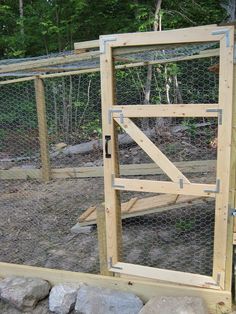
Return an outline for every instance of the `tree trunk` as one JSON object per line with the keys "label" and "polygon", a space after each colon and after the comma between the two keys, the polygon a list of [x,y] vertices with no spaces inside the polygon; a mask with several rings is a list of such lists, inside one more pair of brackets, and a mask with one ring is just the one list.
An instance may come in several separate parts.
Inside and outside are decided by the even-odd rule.
{"label": "tree trunk", "polygon": [[24,36],[24,26],[23,22],[24,14],[23,4],[23,0],[19,0],[19,10],[21,23],[20,26],[20,32],[23,39]]}
{"label": "tree trunk", "polygon": [[[153,70],[152,65],[148,65],[147,72],[146,82],[145,85],[144,104],[145,105],[146,105],[150,104],[151,86],[152,82],[152,78]],[[160,19],[159,15],[161,7],[162,0],[157,0],[156,5],[155,13],[154,16],[154,20],[153,31],[161,31],[160,24],[159,23]],[[142,127],[143,129],[147,129],[150,127],[149,122],[149,118],[144,118],[142,122]]]}

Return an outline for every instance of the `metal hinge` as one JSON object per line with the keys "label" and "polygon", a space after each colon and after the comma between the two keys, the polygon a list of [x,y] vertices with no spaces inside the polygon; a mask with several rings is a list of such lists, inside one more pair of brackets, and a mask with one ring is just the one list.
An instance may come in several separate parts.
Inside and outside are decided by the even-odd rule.
{"label": "metal hinge", "polygon": [[109,109],[108,112],[108,121],[110,125],[112,121],[112,114],[115,113],[120,113],[119,117],[120,119],[120,123],[123,124],[124,122],[124,118],[123,111],[120,109]]}
{"label": "metal hinge", "polygon": [[236,208],[230,208],[230,212],[232,216],[236,217]]}
{"label": "metal hinge", "polygon": [[217,179],[216,182],[216,186],[215,190],[207,190],[207,189],[203,191],[206,193],[219,193],[220,191],[220,179]]}
{"label": "metal hinge", "polygon": [[101,54],[105,53],[106,47],[106,43],[110,41],[115,41],[118,39],[114,36],[101,36],[100,39],[100,53],[103,53]]}
{"label": "metal hinge", "polygon": [[229,33],[229,29],[220,29],[222,30],[217,30],[212,32],[212,35],[216,35],[225,34],[226,46],[226,47],[230,47],[230,40]]}
{"label": "metal hinge", "polygon": [[117,269],[122,270],[122,267],[114,266],[113,267],[112,258],[113,257],[109,257],[108,266],[109,269],[114,268],[112,269]]}
{"label": "metal hinge", "polygon": [[222,118],[223,110],[221,109],[206,109],[206,112],[218,112],[218,121],[219,125],[222,125]]}
{"label": "metal hinge", "polygon": [[116,175],[112,174],[112,188],[123,189],[126,187],[122,185],[115,185],[114,180],[115,182],[115,176]]}

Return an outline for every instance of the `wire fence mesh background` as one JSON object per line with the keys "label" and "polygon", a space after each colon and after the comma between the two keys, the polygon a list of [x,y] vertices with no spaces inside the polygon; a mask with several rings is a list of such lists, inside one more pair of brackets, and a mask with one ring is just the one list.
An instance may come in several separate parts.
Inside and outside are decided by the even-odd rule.
{"label": "wire fence mesh background", "polygon": [[[79,215],[89,207],[104,202],[103,177],[97,178],[73,178],[54,180],[44,184],[39,179],[13,180],[0,180],[1,190],[0,204],[2,218],[0,224],[1,249],[0,254],[0,261],[79,271],[99,272],[97,233],[96,225],[89,234],[73,234],[70,229],[78,220]],[[178,209],[123,220],[123,257],[123,261],[144,265],[211,275],[214,233],[214,202],[206,200],[205,203],[194,204]],[[50,159],[52,168],[92,167],[103,166],[101,144],[102,139],[100,73],[96,72],[62,77],[44,79],[48,130]],[[208,69],[219,62],[218,57],[191,60],[152,65],[151,76],[148,83],[149,66],[143,66],[116,70],[115,75],[117,105],[145,104],[148,84],[150,84],[150,97],[148,103],[153,104],[204,103],[218,103],[218,74]],[[41,168],[38,133],[37,111],[33,81],[0,86],[1,101],[0,134],[0,164],[2,170],[13,169],[23,169],[32,173]],[[174,162],[204,160],[215,160],[217,145],[217,118],[151,118],[131,120],[142,129],[170,160]],[[142,164],[154,162],[119,128],[120,143],[119,148],[120,164],[136,164],[138,169]],[[146,61],[192,55],[201,49],[212,48],[212,44],[208,46],[194,46],[155,52],[127,55],[134,62],[138,60]],[[215,183],[215,174],[199,169],[199,173],[183,173],[194,182]],[[147,197],[151,194],[139,193],[121,192],[121,201],[127,201],[132,197]],[[139,178],[157,180],[168,180],[164,173],[147,176],[135,176]]]}

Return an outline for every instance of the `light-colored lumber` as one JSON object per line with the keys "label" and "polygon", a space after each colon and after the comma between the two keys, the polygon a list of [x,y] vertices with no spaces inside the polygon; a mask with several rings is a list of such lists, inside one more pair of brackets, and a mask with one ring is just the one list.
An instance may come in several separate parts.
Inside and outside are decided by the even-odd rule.
{"label": "light-colored lumber", "polygon": [[105,220],[105,207],[103,206],[97,206],[96,211],[97,215],[96,216],[97,229],[98,241],[99,253],[100,273],[102,275],[110,276],[113,274],[108,271],[108,265],[107,260],[108,262],[107,251],[106,233]]}
{"label": "light-colored lumber", "polygon": [[[232,115],[232,129],[231,152],[230,176],[230,180],[229,201],[229,206],[232,211],[236,206],[236,193],[235,195],[236,187],[236,66],[234,63],[233,68],[233,92]],[[236,229],[235,222],[235,218],[229,212],[228,223],[227,249],[226,264],[225,289],[230,291],[232,286],[232,278],[233,276],[232,272],[233,266],[232,268],[233,260],[233,244],[236,244],[236,238],[235,227]]]}
{"label": "light-colored lumber", "polygon": [[190,296],[195,296],[202,297],[205,301],[209,310],[209,314],[219,314],[220,306],[221,304],[227,307],[230,313],[231,309],[231,293],[228,291],[224,291],[211,289],[207,289],[182,285],[158,282],[152,282],[145,280],[142,278],[138,279],[130,277],[122,278],[97,275],[87,273],[83,273],[60,270],[44,268],[6,263],[0,263],[0,276],[3,278],[11,276],[19,276],[40,278],[48,281],[53,285],[64,283],[83,283],[94,286],[130,292],[135,294],[141,298],[145,302],[146,302],[153,297],[158,296],[178,296],[182,297],[187,295]]}
{"label": "light-colored lumber", "polygon": [[22,82],[35,80],[36,76],[31,76],[29,77],[24,77],[16,79],[12,79],[1,81],[0,80],[0,85],[5,85],[9,84],[18,83]]}
{"label": "light-colored lumber", "polygon": [[[167,44],[188,43],[211,42],[218,41],[222,38],[222,34],[218,34],[214,35],[212,33],[215,29],[216,31],[228,29],[229,30],[233,30],[233,26],[222,27],[218,27],[206,26],[192,31],[192,32],[187,29],[181,29],[165,31],[157,32],[143,32],[137,33],[117,34],[111,35],[117,39],[113,41],[106,42],[106,47],[112,48],[119,47],[139,46],[152,45],[159,44],[157,45]],[[100,36],[100,41],[106,40],[106,35]]]}
{"label": "light-colored lumber", "polygon": [[0,170],[0,179],[3,180],[14,180],[23,179],[25,180],[29,178],[30,179],[39,179],[42,177],[41,174],[41,170],[39,169],[27,169],[17,168],[16,167],[6,170]]}
{"label": "light-colored lumber", "polygon": [[[115,68],[116,70],[120,70],[129,68],[140,67],[149,65],[162,64],[173,62],[178,62],[183,61],[192,60],[209,57],[218,56],[220,52],[216,51],[205,55],[201,55],[181,56],[167,59],[163,59],[154,61],[146,61],[129,63],[120,65],[116,65]],[[57,73],[45,74],[39,75],[39,77],[44,79],[49,78],[55,78],[60,77],[77,75],[87,73],[91,73],[100,72],[100,68],[96,67],[94,68],[84,69],[78,70],[68,71],[61,73]],[[26,81],[33,80],[35,79],[35,76],[32,76],[28,77],[24,77],[17,79],[12,79],[0,82],[0,85],[4,85],[9,84]]]}
{"label": "light-colored lumber", "polygon": [[186,183],[190,183],[189,181],[174,164],[170,161],[150,139],[128,118],[124,118],[124,119],[123,123],[121,123],[119,117],[114,119],[122,128],[148,155],[163,171],[165,173],[166,173],[169,178],[174,181],[177,182],[181,179]]}
{"label": "light-colored lumber", "polygon": [[29,61],[14,64],[4,65],[0,66],[0,73],[6,73],[20,71],[38,68],[48,66],[56,65],[73,63],[73,62],[91,59],[98,58],[100,53],[99,51],[90,51],[92,52],[88,52],[82,53],[78,55],[71,55],[60,57],[47,58],[39,60]]}
{"label": "light-colored lumber", "polygon": [[224,290],[226,281],[226,268],[228,233],[228,220],[230,197],[229,198],[230,182],[230,169],[231,147],[232,119],[232,107],[233,85],[233,64],[234,42],[234,27],[227,27],[228,33],[223,35],[220,41],[220,55],[219,90],[219,108],[222,109],[222,124],[219,124],[218,129],[217,158],[217,177],[220,181],[220,192],[216,194],[215,221],[214,249],[213,264],[213,278],[219,282],[220,285]]}
{"label": "light-colored lumber", "polygon": [[[177,283],[189,286],[196,286],[204,288],[216,289],[220,289],[219,285],[216,282],[212,277],[208,276],[177,271],[162,269],[151,267],[143,266],[132,264],[119,262],[113,265],[116,273],[128,274],[132,276],[143,277],[155,279],[159,281],[171,282],[172,283]],[[113,268],[111,266],[110,271],[113,271]]]}
{"label": "light-colored lumber", "polygon": [[[111,105],[114,105],[115,99],[114,90],[115,92],[114,81],[114,69],[112,57],[112,49],[106,49],[106,53],[101,54],[100,59],[101,76],[102,106],[102,117],[103,139],[104,163],[104,184],[105,204],[106,226],[107,250],[107,255],[109,263],[115,263],[120,259],[122,247],[121,230],[121,216],[120,195],[118,191],[112,187],[112,175],[116,176],[119,175],[119,163],[117,151],[118,151],[118,142],[117,129],[113,118],[110,124],[107,119],[109,111]],[[111,154],[111,158],[106,158],[105,151],[105,137],[110,135],[110,148],[109,153]]]}
{"label": "light-colored lumber", "polygon": [[[51,175],[52,179],[75,178],[102,177],[103,175],[103,166],[98,166],[96,167],[85,167],[63,168],[59,168],[51,169]],[[174,165],[181,171],[185,173],[211,173],[215,172],[216,166],[216,160],[196,160],[194,161],[188,161],[174,162]],[[156,174],[159,175],[164,173],[156,164],[152,163],[148,163],[146,164],[129,164],[120,166],[120,171],[121,175],[131,176],[142,175],[152,175]],[[17,167],[13,167],[13,168],[5,170],[0,170],[0,179],[24,179],[31,178],[40,179],[41,175],[39,169],[25,169]]]}
{"label": "light-colored lumber", "polygon": [[39,78],[35,78],[35,93],[37,109],[38,126],[39,134],[40,153],[41,159],[42,174],[42,178],[45,182],[50,180],[50,161],[49,154],[48,133],[47,123],[46,110],[45,97],[44,84],[43,80]]}
{"label": "light-colored lumber", "polygon": [[[115,106],[111,109],[118,110],[122,110],[123,117],[134,117],[132,118],[141,117],[217,117],[219,113],[210,111],[207,110],[218,110],[218,104],[189,104],[167,105],[157,104],[155,105],[135,105]],[[120,113],[114,112],[113,115],[114,118],[119,118]]]}
{"label": "light-colored lumber", "polygon": [[205,192],[205,190],[213,190],[217,189],[215,184],[186,183],[183,184],[183,188],[181,188],[178,182],[159,181],[149,180],[134,179],[114,178],[114,184],[118,190],[122,190],[142,192],[161,193],[166,193],[167,191],[172,194],[188,195],[208,197],[212,197],[215,198],[216,193],[212,192]]}
{"label": "light-colored lumber", "polygon": [[[136,198],[132,198],[127,202],[121,204],[122,219],[146,215],[148,214],[159,213],[166,211],[170,211],[174,209],[185,208],[191,206],[195,204],[206,204],[209,200],[209,199],[196,196],[175,195],[171,194],[164,194],[156,196],[143,198],[140,199]],[[91,225],[96,223],[97,210],[97,206],[93,206],[89,208],[80,216],[78,221],[80,226],[84,226]],[[105,208],[103,203],[98,207],[102,206]]]}
{"label": "light-colored lumber", "polygon": [[233,235],[233,245],[236,245],[236,232],[234,232]]}
{"label": "light-colored lumber", "polygon": [[78,42],[74,43],[74,47],[75,51],[78,50],[84,49],[99,48],[99,40],[92,40],[88,41]]}

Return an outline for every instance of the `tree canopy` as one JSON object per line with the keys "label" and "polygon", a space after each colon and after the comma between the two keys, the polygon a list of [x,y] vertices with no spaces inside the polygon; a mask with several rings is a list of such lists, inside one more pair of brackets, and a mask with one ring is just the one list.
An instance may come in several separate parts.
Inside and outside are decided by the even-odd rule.
{"label": "tree canopy", "polygon": [[[2,0],[0,6],[0,58],[11,58],[40,55],[65,50],[73,49],[73,42],[78,41],[97,39],[100,35],[105,34],[153,30],[155,11],[157,1],[151,0],[78,0]],[[223,4],[216,0],[193,0],[189,1],[183,0],[176,1],[170,0],[159,0],[161,3],[161,8],[158,13],[161,17],[162,29],[169,29],[217,23],[227,20],[230,14],[227,10],[227,1],[222,1]]]}

